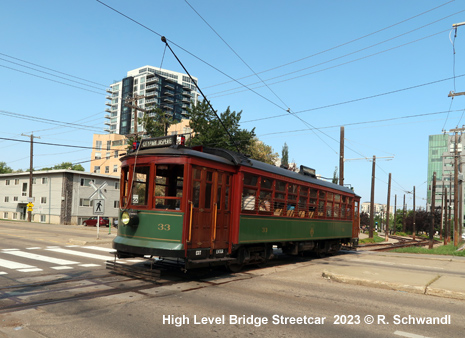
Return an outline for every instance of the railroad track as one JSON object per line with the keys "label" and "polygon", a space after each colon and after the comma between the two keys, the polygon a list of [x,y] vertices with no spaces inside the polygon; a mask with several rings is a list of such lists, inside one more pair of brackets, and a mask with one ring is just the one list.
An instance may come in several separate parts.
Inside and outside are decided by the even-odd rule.
{"label": "railroad track", "polygon": [[[394,243],[372,243],[361,245],[357,248],[367,248],[367,251],[388,251],[394,249],[415,246],[423,246],[429,244],[429,239],[415,239],[397,236],[391,235],[388,237],[392,239],[396,239],[400,242]],[[434,243],[438,243],[440,242],[435,240]]]}

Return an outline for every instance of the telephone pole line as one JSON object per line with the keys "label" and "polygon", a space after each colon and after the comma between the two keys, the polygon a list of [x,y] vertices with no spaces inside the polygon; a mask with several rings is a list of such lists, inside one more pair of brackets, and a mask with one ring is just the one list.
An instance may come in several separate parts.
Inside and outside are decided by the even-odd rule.
{"label": "telephone pole line", "polygon": [[[20,134],[23,136],[30,137],[30,159],[29,180],[29,197],[28,204],[33,202],[32,196],[33,190],[32,192],[33,180],[33,139],[36,138],[40,138],[41,137],[33,136],[32,132],[31,135]],[[30,207],[28,206],[28,222],[32,222],[32,211]]]}
{"label": "telephone pole line", "polygon": [[344,128],[345,127],[341,126],[340,131],[340,152],[339,171],[339,184],[340,186],[344,186]]}

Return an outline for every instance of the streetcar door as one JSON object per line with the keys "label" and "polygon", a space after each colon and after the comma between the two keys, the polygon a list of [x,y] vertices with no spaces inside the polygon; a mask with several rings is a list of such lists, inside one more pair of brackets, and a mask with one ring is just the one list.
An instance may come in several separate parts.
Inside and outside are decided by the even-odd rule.
{"label": "streetcar door", "polygon": [[230,200],[229,196],[230,190],[231,175],[219,171],[215,169],[197,166],[193,166],[192,179],[191,213],[190,230],[188,244],[188,249],[201,248],[210,248],[210,254],[215,249],[222,248],[227,250],[229,236]]}

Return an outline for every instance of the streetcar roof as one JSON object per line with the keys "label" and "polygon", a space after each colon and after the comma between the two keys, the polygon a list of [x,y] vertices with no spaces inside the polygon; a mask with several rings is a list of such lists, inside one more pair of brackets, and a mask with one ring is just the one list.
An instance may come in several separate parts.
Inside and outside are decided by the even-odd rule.
{"label": "streetcar roof", "polygon": [[209,148],[203,147],[201,151],[187,147],[175,145],[173,146],[139,150],[127,154],[120,159],[122,161],[135,156],[191,156],[224,164],[240,167],[248,167],[297,180],[306,182],[332,189],[357,196],[352,189],[336,184],[292,171],[249,158],[247,156],[228,150],[216,148]]}

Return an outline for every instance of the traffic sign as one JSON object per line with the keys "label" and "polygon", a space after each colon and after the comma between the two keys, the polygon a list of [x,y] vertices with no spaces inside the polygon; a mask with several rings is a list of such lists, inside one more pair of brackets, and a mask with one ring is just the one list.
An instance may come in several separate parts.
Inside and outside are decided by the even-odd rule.
{"label": "traffic sign", "polygon": [[94,199],[93,202],[93,211],[94,215],[104,215],[105,204],[105,200],[103,199]]}

